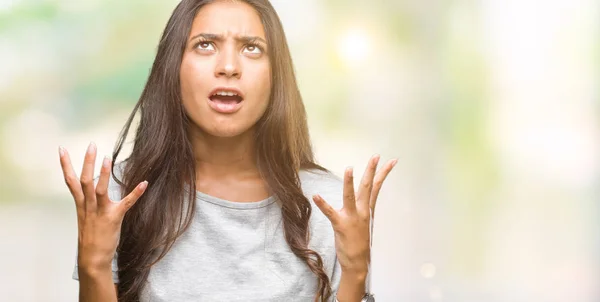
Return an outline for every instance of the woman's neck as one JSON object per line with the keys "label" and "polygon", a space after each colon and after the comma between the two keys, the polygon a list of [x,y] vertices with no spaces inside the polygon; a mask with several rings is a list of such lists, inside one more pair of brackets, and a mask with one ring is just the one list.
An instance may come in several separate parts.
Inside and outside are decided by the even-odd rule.
{"label": "woman's neck", "polygon": [[196,178],[195,182],[197,190],[212,196],[227,200],[241,202],[252,202],[262,200],[270,196],[268,188],[265,182],[261,177],[257,165],[255,153],[254,132],[252,130],[235,137],[226,138],[210,136],[203,132],[198,131],[190,135],[195,159]]}
{"label": "woman's neck", "polygon": [[258,174],[258,168],[256,162],[254,136],[254,130],[247,131],[237,136],[224,138],[212,136],[198,129],[191,133],[190,137],[194,154],[196,172],[197,176],[214,178],[229,177],[242,174],[246,175],[249,173],[254,174]]}

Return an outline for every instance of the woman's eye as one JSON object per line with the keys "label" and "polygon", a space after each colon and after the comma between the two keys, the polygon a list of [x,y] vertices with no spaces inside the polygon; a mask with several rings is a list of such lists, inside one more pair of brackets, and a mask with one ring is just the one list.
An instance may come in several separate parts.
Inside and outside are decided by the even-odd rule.
{"label": "woman's eye", "polygon": [[210,42],[199,42],[196,47],[197,49],[204,50],[214,50],[214,45]]}
{"label": "woman's eye", "polygon": [[262,53],[261,49],[258,46],[254,45],[248,45],[244,48],[244,52],[254,54],[258,54]]}

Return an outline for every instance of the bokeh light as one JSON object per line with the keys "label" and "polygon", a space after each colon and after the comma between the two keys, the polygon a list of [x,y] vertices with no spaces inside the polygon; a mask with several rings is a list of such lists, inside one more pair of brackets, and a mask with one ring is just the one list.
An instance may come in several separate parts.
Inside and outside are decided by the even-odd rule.
{"label": "bokeh light", "polygon": [[366,59],[369,54],[372,41],[370,41],[367,34],[364,30],[358,29],[348,29],[340,39],[339,43],[338,48],[341,58],[350,64],[357,62],[362,62]]}

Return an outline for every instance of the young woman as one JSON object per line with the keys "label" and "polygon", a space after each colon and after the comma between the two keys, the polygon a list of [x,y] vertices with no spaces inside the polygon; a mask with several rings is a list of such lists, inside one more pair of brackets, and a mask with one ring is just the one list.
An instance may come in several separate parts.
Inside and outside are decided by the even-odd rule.
{"label": "young woman", "polygon": [[[365,283],[370,261],[370,224],[381,185],[397,160],[388,161],[377,173],[378,156],[372,157],[356,193],[353,186],[352,168],[346,170],[343,182],[315,163],[308,134],[305,111],[295,79],[291,58],[280,20],[267,0],[224,1],[183,0],[175,9],[163,33],[147,83],[119,138],[111,159],[105,157],[98,180],[93,179],[96,147],[90,143],[79,180],[74,173],[67,150],[59,147],[60,159],[66,183],[76,203],[78,222],[78,257],[74,277],[80,281],[80,301],[336,301],[361,301],[365,295]],[[141,115],[131,155],[126,160],[114,165],[138,109]]]}

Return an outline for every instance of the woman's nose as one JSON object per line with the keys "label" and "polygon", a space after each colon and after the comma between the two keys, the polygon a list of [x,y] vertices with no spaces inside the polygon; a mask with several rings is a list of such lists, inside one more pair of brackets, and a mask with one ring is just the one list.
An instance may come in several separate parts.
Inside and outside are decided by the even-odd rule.
{"label": "woman's nose", "polygon": [[240,78],[241,74],[241,70],[239,62],[239,58],[238,58],[236,53],[232,50],[226,50],[220,53],[221,57],[215,72],[215,77],[225,77],[229,78],[233,77]]}

